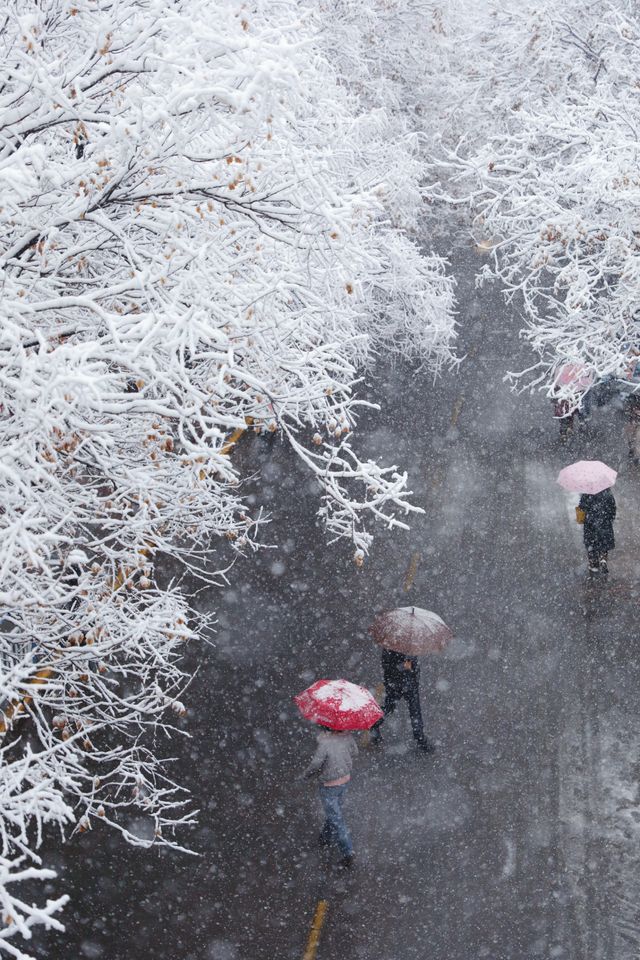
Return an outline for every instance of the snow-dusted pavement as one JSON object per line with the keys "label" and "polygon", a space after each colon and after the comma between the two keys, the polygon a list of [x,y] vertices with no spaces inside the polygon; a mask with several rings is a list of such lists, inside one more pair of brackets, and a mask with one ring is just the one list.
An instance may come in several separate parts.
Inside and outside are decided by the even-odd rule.
{"label": "snow-dusted pavement", "polygon": [[[567,451],[559,448],[547,400],[511,394],[501,377],[528,359],[496,293],[461,283],[461,351],[469,356],[458,372],[434,384],[405,369],[383,369],[371,390],[387,397],[387,413],[363,423],[361,442],[370,452],[408,467],[416,500],[426,511],[406,534],[379,532],[370,560],[361,571],[339,550],[327,549],[314,522],[316,491],[282,446],[244,438],[236,452],[262,471],[273,509],[269,550],[237,567],[227,594],[200,594],[199,602],[220,610],[217,648],[204,650],[188,704],[191,742],[175,744],[176,764],[201,810],[200,826],[189,839],[198,858],[126,848],[114,837],[86,836],[68,845],[59,859],[74,897],[66,935],[49,935],[46,957],[134,960],[302,960],[317,901],[328,901],[317,960],[632,960],[640,948],[640,803],[637,790],[640,684],[637,620],[640,479],[624,467],[616,489],[619,511],[609,584],[589,586],[571,499],[554,483],[558,468],[580,455],[600,457],[616,468],[625,454],[620,421],[614,410],[595,411],[590,440]],[[342,676],[374,688],[380,680],[378,655],[365,634],[369,620],[381,607],[413,603],[437,611],[458,633],[450,654],[424,660],[422,683],[426,728],[439,746],[434,758],[414,753],[404,708],[386,726],[384,747],[377,752],[363,743],[346,807],[359,861],[349,875],[340,874],[315,848],[320,819],[314,788],[297,780],[314,746],[311,731],[298,718],[290,697],[318,677]]]}

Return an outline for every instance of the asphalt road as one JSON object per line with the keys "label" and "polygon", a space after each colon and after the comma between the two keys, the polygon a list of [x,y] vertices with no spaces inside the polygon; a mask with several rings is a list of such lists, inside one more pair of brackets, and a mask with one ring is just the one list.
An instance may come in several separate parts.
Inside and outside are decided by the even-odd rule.
{"label": "asphalt road", "polygon": [[[260,489],[273,517],[265,536],[273,546],[235,568],[231,590],[200,594],[197,602],[218,611],[217,646],[198,651],[200,670],[189,692],[188,743],[177,744],[176,774],[191,787],[201,824],[184,838],[198,857],[124,847],[118,838],[93,832],[66,845],[55,857],[73,901],[66,914],[67,933],[42,935],[32,948],[50,960],[289,960],[303,960],[317,902],[327,903],[316,960],[627,960],[638,955],[640,933],[637,777],[640,675],[637,652],[639,479],[626,467],[619,414],[612,408],[596,411],[587,437],[561,449],[548,400],[510,392],[502,377],[529,362],[512,312],[493,289],[473,290],[476,256],[469,249],[454,264],[460,280],[460,370],[433,383],[427,375],[382,364],[369,378],[370,394],[383,400],[384,411],[361,424],[361,448],[409,470],[416,501],[426,510],[407,533],[378,532],[370,560],[359,571],[342,548],[327,548],[314,516],[318,497],[314,485],[281,444],[244,437],[234,454],[262,474]],[[455,629],[458,639],[446,655],[425,660],[421,677],[427,732],[439,746],[433,758],[414,751],[404,707],[386,725],[385,746],[376,752],[363,741],[346,806],[357,852],[357,866],[345,876],[315,846],[321,817],[313,787],[298,778],[313,749],[312,730],[297,717],[290,697],[319,676],[343,676],[374,688],[380,681],[379,657],[365,633],[373,614],[384,607],[414,603],[436,611]],[[618,482],[618,543],[608,584],[590,585],[571,501],[554,482],[559,467],[584,455],[624,466]]]}

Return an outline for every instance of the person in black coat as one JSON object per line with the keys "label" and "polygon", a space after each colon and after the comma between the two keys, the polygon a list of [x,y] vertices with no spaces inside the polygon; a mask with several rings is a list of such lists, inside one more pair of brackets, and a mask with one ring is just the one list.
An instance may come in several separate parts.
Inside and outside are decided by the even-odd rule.
{"label": "person in black coat", "polygon": [[407,700],[413,735],[420,749],[426,752],[433,752],[434,745],[425,737],[420,703],[419,688],[420,667],[417,658],[383,648],[382,653],[382,663],[385,692],[385,698],[382,708],[384,715],[373,727],[371,733],[373,743],[381,743],[380,728],[387,716],[391,714],[401,700]]}
{"label": "person in black coat", "polygon": [[579,506],[585,513],[583,533],[590,573],[600,572],[606,575],[608,571],[608,552],[615,547],[613,524],[616,514],[616,503],[612,491],[608,488],[594,495],[582,494],[580,499]]}
{"label": "person in black coat", "polygon": [[623,409],[625,421],[624,430],[628,445],[628,454],[630,462],[635,466],[640,465],[640,394],[634,393],[627,396],[624,401]]}

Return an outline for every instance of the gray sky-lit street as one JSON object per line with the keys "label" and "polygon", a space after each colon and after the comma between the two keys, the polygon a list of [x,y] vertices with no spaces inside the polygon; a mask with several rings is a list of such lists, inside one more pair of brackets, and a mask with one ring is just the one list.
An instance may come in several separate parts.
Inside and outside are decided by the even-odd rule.
{"label": "gray sky-lit street", "polygon": [[[263,538],[273,546],[236,565],[229,590],[199,593],[196,604],[219,611],[215,646],[198,654],[200,667],[187,696],[189,741],[168,746],[200,812],[199,826],[181,838],[198,856],[126,847],[117,837],[92,831],[51,853],[72,897],[65,934],[38,934],[48,960],[302,960],[317,903],[328,901],[316,958],[326,960],[632,960],[640,947],[640,824],[631,805],[637,801],[640,673],[637,655],[638,507],[640,480],[627,466],[620,414],[612,406],[595,410],[588,437],[561,449],[547,399],[512,393],[502,377],[530,361],[510,312],[493,288],[473,290],[477,258],[470,248],[458,255],[462,366],[435,382],[413,370],[380,364],[368,384],[370,396],[386,397],[386,415],[368,415],[360,425],[360,448],[409,470],[415,503],[425,508],[406,533],[379,530],[369,561],[358,570],[342,547],[329,548],[315,520],[318,491],[283,445],[245,436],[234,452],[263,477],[262,491],[273,514]],[[298,779],[314,747],[313,729],[298,718],[291,696],[319,677],[342,676],[375,689],[381,679],[378,653],[366,635],[373,614],[386,607],[413,603],[437,611],[458,635],[449,652],[422,662],[422,699],[427,731],[438,745],[433,758],[414,752],[405,707],[387,724],[384,747],[376,752],[363,740],[345,809],[354,839],[358,864],[345,876],[317,848],[320,812],[314,787]],[[572,501],[554,481],[560,467],[584,454],[619,467],[617,539],[609,583],[590,585]]]}

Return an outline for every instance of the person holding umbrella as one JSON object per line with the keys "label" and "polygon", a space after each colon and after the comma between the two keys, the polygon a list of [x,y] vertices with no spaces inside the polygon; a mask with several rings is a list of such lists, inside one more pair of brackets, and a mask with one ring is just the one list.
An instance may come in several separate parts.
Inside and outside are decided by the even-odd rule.
{"label": "person holding umbrella", "polygon": [[407,703],[413,736],[419,748],[423,751],[429,753],[435,750],[433,743],[425,737],[419,690],[420,669],[417,657],[410,657],[405,654],[383,648],[381,656],[385,696],[382,708],[384,716],[372,727],[371,742],[376,745],[382,742],[380,728],[387,716],[393,713],[400,700],[405,700]]}
{"label": "person holding umbrella", "polygon": [[370,630],[375,642],[382,646],[382,664],[385,693],[383,716],[372,728],[372,743],[379,744],[382,740],[380,729],[386,717],[393,713],[400,700],[407,701],[413,736],[419,749],[430,754],[435,748],[432,742],[425,737],[419,691],[420,669],[417,657],[421,654],[440,652],[450,641],[454,635],[439,616],[429,611],[414,607],[406,607],[383,613],[376,618]]}
{"label": "person holding umbrella", "polygon": [[613,524],[617,509],[616,502],[610,488],[594,494],[582,494],[579,503],[579,507],[583,512],[583,535],[587,554],[589,573],[600,573],[605,576],[608,574],[608,552],[615,548],[615,542]]}
{"label": "person holding umbrella", "polygon": [[616,514],[616,502],[610,488],[615,482],[618,473],[600,461],[580,461],[563,469],[558,476],[558,483],[568,490],[581,493],[579,504],[576,510],[576,520],[583,525],[583,538],[587,553],[588,569],[591,574],[601,573],[605,577],[608,573],[608,554],[615,546],[613,524]]}
{"label": "person holding umbrella", "polygon": [[631,393],[625,397],[623,411],[625,420],[624,431],[628,444],[628,457],[632,465],[636,466],[640,465],[640,394],[636,393]]}
{"label": "person holding umbrella", "polygon": [[351,868],[354,862],[354,852],[351,837],[343,817],[342,806],[351,776],[353,761],[358,751],[352,731],[369,729],[383,714],[369,691],[346,680],[320,680],[294,698],[303,716],[319,725],[316,751],[304,774],[304,778],[317,778],[319,782],[319,795],[326,819],[318,839],[322,846],[337,845],[342,854],[341,866]]}
{"label": "person holding umbrella", "polygon": [[[581,363],[565,363],[560,369],[556,377],[551,395],[554,411],[553,417],[560,421],[560,438],[563,443],[573,431],[576,415],[580,424],[589,421],[591,409],[591,396],[590,391],[594,380],[593,373]],[[566,395],[571,390],[570,396]]]}

